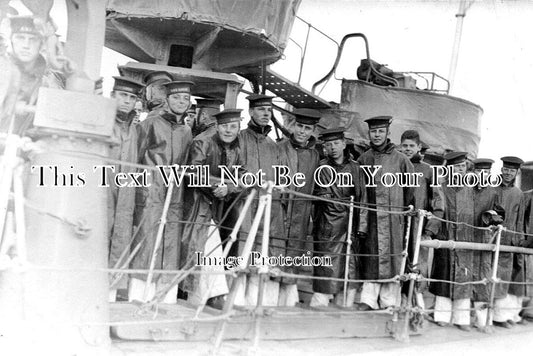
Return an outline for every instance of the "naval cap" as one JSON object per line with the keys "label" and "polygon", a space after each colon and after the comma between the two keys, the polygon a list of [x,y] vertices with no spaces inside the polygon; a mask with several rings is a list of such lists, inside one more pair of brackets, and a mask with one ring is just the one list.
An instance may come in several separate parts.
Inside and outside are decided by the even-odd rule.
{"label": "naval cap", "polygon": [[181,93],[191,94],[191,87],[194,86],[194,83],[190,81],[173,81],[163,84],[165,87],[167,91],[167,96],[174,94]]}
{"label": "naval cap", "polygon": [[113,76],[114,80],[115,80],[113,88],[113,91],[121,91],[130,93],[138,96],[143,88],[144,88],[144,85],[136,81],[126,77],[120,76]]}
{"label": "naval cap", "polygon": [[217,120],[217,124],[224,124],[234,122],[240,122],[241,120],[241,115],[242,109],[226,109],[222,111],[213,115],[216,119]]}
{"label": "naval cap", "polygon": [[491,168],[493,163],[494,163],[494,160],[487,158],[478,158],[473,161],[474,167],[474,169],[489,169]]}
{"label": "naval cap", "polygon": [[295,121],[302,124],[311,125],[316,125],[320,119],[321,117],[320,112],[316,110],[312,109],[302,108],[300,109],[295,109],[292,113],[295,117]]}
{"label": "naval cap", "polygon": [[332,128],[324,130],[319,136],[319,139],[325,142],[339,139],[343,139],[346,137],[344,136],[345,128],[343,127],[339,127],[335,128]]}
{"label": "naval cap", "polygon": [[503,167],[515,169],[519,169],[524,162],[523,160],[517,157],[513,156],[503,156],[505,157],[501,157],[501,159],[503,163]]}
{"label": "naval cap", "polygon": [[216,99],[196,99],[197,104],[197,108],[210,108],[220,110],[220,105],[223,104],[222,100]]}
{"label": "naval cap", "polygon": [[441,155],[434,153],[426,153],[424,156],[424,157],[423,161],[431,165],[442,165],[444,162],[444,157]]}
{"label": "naval cap", "polygon": [[249,102],[249,106],[250,108],[262,106],[271,106],[272,104],[272,100],[275,96],[271,96],[262,94],[253,94],[246,97],[246,98]]}
{"label": "naval cap", "polygon": [[10,18],[10,25],[12,34],[17,33],[23,33],[34,34],[42,37],[43,35],[42,31],[39,30],[35,23],[35,18],[32,16],[14,16]]}
{"label": "naval cap", "polygon": [[161,82],[165,83],[170,82],[174,79],[173,78],[171,74],[165,71],[153,71],[148,73],[144,76],[143,81],[144,82],[146,86],[150,85],[156,82]]}
{"label": "naval cap", "polygon": [[444,158],[446,161],[446,165],[455,165],[463,162],[466,161],[467,153],[468,152],[450,152],[445,155]]}
{"label": "naval cap", "polygon": [[367,124],[368,124],[369,128],[389,127],[392,121],[392,116],[377,116],[364,120]]}

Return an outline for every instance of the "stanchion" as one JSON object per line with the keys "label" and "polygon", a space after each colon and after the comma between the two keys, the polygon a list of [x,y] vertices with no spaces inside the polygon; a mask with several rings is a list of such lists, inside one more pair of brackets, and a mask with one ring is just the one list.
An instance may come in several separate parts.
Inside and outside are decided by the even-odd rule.
{"label": "stanchion", "polygon": [[497,229],[497,234],[495,247],[493,261],[491,283],[491,291],[488,310],[487,313],[486,326],[488,327],[492,325],[493,320],[494,304],[496,284],[499,282],[497,275],[498,266],[499,260],[500,249],[501,237],[503,226],[498,224]]}
{"label": "stanchion", "polygon": [[347,236],[347,245],[346,249],[345,268],[344,278],[343,291],[343,303],[344,307],[347,307],[347,292],[348,286],[349,264],[350,256],[352,249],[351,250],[352,244],[352,238],[351,238],[353,227],[353,208],[354,196],[350,196],[350,201],[349,216]]}
{"label": "stanchion", "polygon": [[[267,204],[268,197],[266,195],[260,197],[258,208],[244,246],[242,254],[242,264],[236,269],[241,273],[234,282],[231,289],[223,309],[223,314],[228,314],[233,307],[237,293],[241,287],[244,288],[246,277],[244,270],[247,268],[251,252],[263,213]],[[215,355],[218,354],[223,338],[227,324],[227,320],[224,319],[219,323],[215,332],[214,345],[211,354]]]}
{"label": "stanchion", "polygon": [[[404,316],[404,323],[400,327],[395,329],[394,338],[399,341],[405,342],[409,342],[409,325],[410,319],[411,301],[413,296],[415,284],[415,278],[410,278],[409,283],[409,287],[405,309]],[[425,210],[419,210],[418,213],[419,220],[417,228],[414,251],[413,256],[412,263],[415,267],[418,264],[420,245],[425,214]]]}
{"label": "stanchion", "polygon": [[[264,291],[267,280],[269,278],[268,271],[270,266],[263,264],[259,268],[259,286],[257,304],[254,313],[255,323],[253,348],[254,354],[258,351],[260,332],[260,322],[263,312],[263,307],[262,307],[264,295]],[[261,252],[263,260],[268,254],[269,240],[270,230],[271,208],[272,198],[273,182],[269,181],[267,184],[267,199],[264,217],[263,237],[262,240]]]}

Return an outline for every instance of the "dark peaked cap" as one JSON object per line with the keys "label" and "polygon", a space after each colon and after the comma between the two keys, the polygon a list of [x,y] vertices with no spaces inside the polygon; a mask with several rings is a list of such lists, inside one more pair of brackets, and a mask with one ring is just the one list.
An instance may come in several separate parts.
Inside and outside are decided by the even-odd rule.
{"label": "dark peaked cap", "polygon": [[453,165],[461,163],[465,161],[466,160],[467,152],[450,152],[443,157],[446,161],[446,165]]}
{"label": "dark peaked cap", "polygon": [[441,155],[436,154],[432,153],[426,153],[424,156],[424,157],[423,161],[431,165],[442,165],[444,162],[444,157]]}
{"label": "dark peaked cap", "polygon": [[161,81],[170,82],[174,79],[173,78],[171,74],[165,71],[152,71],[154,72],[150,72],[144,76],[143,81],[147,86],[157,81]]}
{"label": "dark peaked cap", "polygon": [[241,115],[242,109],[226,109],[222,111],[213,115],[216,119],[217,120],[217,124],[223,124],[233,122],[240,122],[241,120]]}
{"label": "dark peaked cap", "polygon": [[505,156],[501,158],[504,167],[509,168],[515,169],[519,169],[524,162],[523,160],[517,157],[513,156]]}
{"label": "dark peaked cap", "polygon": [[491,168],[493,163],[494,163],[494,160],[486,158],[478,158],[473,161],[475,170],[476,169],[489,169]]}
{"label": "dark peaked cap", "polygon": [[120,76],[115,76],[113,77],[115,81],[113,88],[113,91],[121,91],[130,93],[135,95],[139,95],[141,91],[144,87],[144,85],[129,78]]}
{"label": "dark peaked cap", "polygon": [[336,128],[332,128],[325,130],[320,134],[319,139],[323,141],[331,141],[339,139],[344,139],[344,135],[345,129],[346,128],[340,127]]}
{"label": "dark peaked cap", "polygon": [[30,16],[12,16],[10,20],[11,33],[25,33],[34,34],[39,36],[43,36],[43,34],[36,26],[34,21],[34,17]]}
{"label": "dark peaked cap", "polygon": [[246,98],[249,102],[249,107],[251,108],[261,106],[268,106],[272,105],[272,99],[275,97],[262,94],[253,94],[246,97]]}
{"label": "dark peaked cap", "polygon": [[196,99],[197,107],[198,108],[211,108],[215,109],[220,110],[220,106],[223,102],[221,100],[217,99]]}
{"label": "dark peaked cap", "polygon": [[316,110],[304,108],[300,109],[295,109],[292,113],[295,117],[295,121],[304,124],[309,125],[313,125],[317,124],[321,117],[320,113]]}
{"label": "dark peaked cap", "polygon": [[364,120],[367,124],[368,124],[369,128],[376,127],[389,127],[392,121],[392,116],[377,116]]}

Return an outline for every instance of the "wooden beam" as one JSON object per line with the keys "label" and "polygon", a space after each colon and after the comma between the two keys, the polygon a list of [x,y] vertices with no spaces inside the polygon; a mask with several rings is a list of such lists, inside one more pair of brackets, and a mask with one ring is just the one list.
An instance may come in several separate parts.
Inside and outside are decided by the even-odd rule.
{"label": "wooden beam", "polygon": [[[387,324],[391,319],[390,313],[377,311],[363,314],[350,311],[340,311],[334,307],[321,310],[296,307],[271,307],[262,317],[260,336],[260,340],[286,340],[324,338],[379,337],[389,337],[390,333],[387,328]],[[128,303],[111,303],[112,335],[124,340],[171,341],[209,341],[214,335],[218,321],[201,321],[201,318],[217,317],[222,312],[206,307],[199,320],[191,321],[168,321],[174,319],[190,318],[194,315],[195,309],[183,301],[176,305],[160,305],[156,316],[152,313],[141,315],[137,314],[138,307]],[[229,319],[224,338],[229,339],[248,339],[253,335],[254,321],[250,313],[243,308],[238,308],[234,316]],[[145,325],[139,324],[140,321],[147,321]],[[321,327],[312,327],[317,325]]]}

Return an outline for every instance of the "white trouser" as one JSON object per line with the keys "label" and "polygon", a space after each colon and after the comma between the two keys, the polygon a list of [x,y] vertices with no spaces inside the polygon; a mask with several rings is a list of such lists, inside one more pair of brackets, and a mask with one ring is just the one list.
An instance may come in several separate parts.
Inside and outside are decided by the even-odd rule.
{"label": "white trouser", "polygon": [[[239,287],[233,304],[241,306],[256,306],[258,297],[259,287],[259,275],[253,275],[244,279],[245,283]],[[277,306],[279,297],[280,283],[266,279],[263,289],[263,297],[262,306]],[[239,280],[235,279],[235,283]]]}
{"label": "white trouser", "polygon": [[510,294],[507,295],[510,297],[510,310],[509,316],[511,317],[507,320],[511,320],[515,322],[520,322],[522,319],[519,314],[521,311],[523,307],[523,301],[524,297],[521,297]]}
{"label": "white trouser", "polygon": [[451,323],[457,325],[470,325],[470,299],[458,299],[453,301],[449,298],[438,296],[436,296],[435,303],[434,321],[439,322]]}
{"label": "white trouser", "polygon": [[334,303],[339,306],[352,307],[355,301],[356,292],[355,288],[347,290],[346,305],[344,302],[344,293],[340,292],[334,295],[332,294],[317,293],[317,292],[313,293],[310,303],[310,307],[327,307],[329,304],[331,299],[334,299]]}
{"label": "white trouser", "polygon": [[[213,274],[203,273],[197,276],[198,280],[197,289],[192,292],[188,293],[188,301],[195,305],[205,304],[205,303],[209,298],[227,294],[228,292],[228,287],[225,275],[223,274]],[[211,252],[208,257],[222,258],[223,254],[219,232],[212,220],[208,230],[209,239],[206,242],[204,249],[204,256]],[[224,266],[220,264],[216,264],[214,265],[206,265],[201,267],[201,272],[224,272]]]}
{"label": "white trouser", "polygon": [[[151,282],[148,290],[148,294],[145,300],[145,289],[147,285],[145,281],[131,277],[128,290],[128,299],[130,302],[135,300],[136,301],[146,302],[150,300],[155,296],[156,288],[156,284]],[[178,288],[176,284],[168,291],[163,300],[162,303],[169,304],[177,304],[177,292]]]}
{"label": "white trouser", "polygon": [[513,307],[514,309],[514,304],[515,300],[508,294],[503,298],[495,299],[494,310],[493,320],[497,322],[504,322],[508,320],[513,320],[514,312]]}
{"label": "white trouser", "polygon": [[369,305],[373,309],[386,308],[392,306],[399,306],[401,302],[401,298],[400,287],[399,283],[392,282],[382,283],[364,282],[361,293],[361,298],[360,302]]}
{"label": "white trouser", "polygon": [[[474,307],[476,308],[475,313],[476,318],[475,323],[476,327],[481,328],[485,327],[487,324],[488,308],[482,308],[483,306],[487,306],[487,302],[474,302]],[[494,320],[494,315],[493,318]]]}
{"label": "white trouser", "polygon": [[295,306],[299,301],[299,295],[298,291],[297,284],[281,284],[279,289],[278,306]]}

